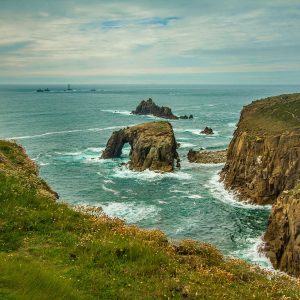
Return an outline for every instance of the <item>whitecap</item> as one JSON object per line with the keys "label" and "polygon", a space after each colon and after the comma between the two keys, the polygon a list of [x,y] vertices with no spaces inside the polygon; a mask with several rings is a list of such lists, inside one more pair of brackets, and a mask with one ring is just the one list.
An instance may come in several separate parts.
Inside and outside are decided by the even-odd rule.
{"label": "whitecap", "polygon": [[135,179],[145,181],[154,181],[161,180],[165,178],[172,178],[180,180],[188,180],[192,178],[190,174],[182,172],[183,171],[178,171],[166,173],[162,173],[151,171],[148,169],[141,172],[129,170],[126,166],[122,166],[114,169],[114,173],[113,177],[128,179]]}
{"label": "whitecap", "polygon": [[236,123],[234,122],[230,122],[226,124],[228,125],[226,126],[231,127],[236,127]]}
{"label": "whitecap", "polygon": [[102,183],[102,188],[104,191],[113,193],[115,195],[119,195],[119,192],[113,189],[107,187],[103,184]]}
{"label": "whitecap", "polygon": [[225,189],[224,184],[223,182],[220,182],[220,178],[219,174],[215,174],[210,180],[208,186],[207,186],[210,190],[211,194],[217,199],[227,204],[241,208],[250,209],[265,209],[269,210],[271,209],[271,205],[260,205],[252,204],[246,201],[242,201],[238,199],[237,193],[232,192],[234,191],[229,191]]}
{"label": "whitecap", "polygon": [[106,204],[101,204],[101,206],[103,210],[108,216],[113,217],[118,217],[124,219],[129,223],[136,223],[145,219],[149,218],[153,219],[159,212],[161,210],[157,207],[153,205],[139,204],[135,203],[121,202],[123,203],[115,202],[111,202]]}
{"label": "whitecap", "polygon": [[128,115],[132,115],[130,111],[124,110],[100,110],[103,112],[107,112],[115,114],[120,114],[130,116]]}
{"label": "whitecap", "polygon": [[50,165],[50,163],[42,162],[38,162],[38,165],[41,166],[45,166]]}
{"label": "whitecap", "polygon": [[180,148],[189,148],[196,147],[196,145],[191,143],[184,142],[180,142]]}
{"label": "whitecap", "polygon": [[232,254],[233,256],[241,258],[255,264],[257,264],[271,271],[275,270],[274,269],[269,259],[262,250],[264,246],[264,241],[262,240],[262,236],[254,238],[247,238],[246,242],[248,246],[245,248],[233,251]]}
{"label": "whitecap", "polygon": [[115,129],[122,128],[125,126],[111,126],[113,127],[97,128],[79,129],[70,130],[58,131],[49,132],[33,135],[29,135],[12,137],[4,138],[7,140],[13,140],[30,139],[43,137],[53,135],[60,135],[72,133],[83,132],[87,132],[91,131],[93,132]]}

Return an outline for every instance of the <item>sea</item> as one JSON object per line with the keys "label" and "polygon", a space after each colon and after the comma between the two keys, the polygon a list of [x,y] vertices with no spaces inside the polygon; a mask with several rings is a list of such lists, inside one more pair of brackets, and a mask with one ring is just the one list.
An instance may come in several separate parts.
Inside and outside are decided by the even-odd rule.
{"label": "sea", "polygon": [[[25,147],[28,154],[39,166],[40,174],[60,196],[59,200],[74,205],[89,205],[101,207],[108,216],[120,218],[144,228],[157,228],[165,232],[170,240],[191,239],[207,242],[216,246],[226,255],[240,258],[267,268],[271,267],[269,260],[261,252],[262,236],[266,228],[271,207],[254,205],[237,201],[236,195],[224,189],[218,175],[223,166],[222,164],[197,164],[188,162],[187,155],[189,149],[219,150],[227,148],[233,135],[242,108],[254,100],[269,96],[300,91],[298,86],[260,85],[81,85],[72,84],[68,92],[65,85],[0,85],[0,138],[13,140]],[[125,144],[121,158],[102,160],[100,155],[113,131],[136,124],[161,120],[152,116],[140,116],[131,114],[141,100],[151,98],[160,106],[169,106],[176,115],[194,115],[193,119],[170,121],[173,127],[176,139],[180,146],[178,150],[181,160],[181,168],[172,173],[162,174],[147,170],[142,172],[131,171],[123,163],[129,160],[130,146]],[[199,133],[207,126],[214,130],[214,135],[209,136]],[[40,89],[50,88],[50,92],[36,92]]]}

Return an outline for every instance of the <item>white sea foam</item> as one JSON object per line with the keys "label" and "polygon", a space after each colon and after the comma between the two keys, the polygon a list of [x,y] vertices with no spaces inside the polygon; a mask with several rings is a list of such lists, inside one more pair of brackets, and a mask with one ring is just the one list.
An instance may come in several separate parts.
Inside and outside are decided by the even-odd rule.
{"label": "white sea foam", "polygon": [[162,173],[151,171],[147,169],[147,170],[140,172],[130,170],[125,166],[121,166],[123,167],[118,167],[114,169],[114,173],[113,177],[122,178],[127,179],[127,178],[140,180],[147,181],[154,181],[161,180],[165,178],[172,178],[180,180],[187,180],[191,179],[191,175],[183,172],[181,171],[172,172],[168,173]]}
{"label": "white sea foam", "polygon": [[174,132],[183,133],[188,132],[198,136],[206,136],[211,138],[215,138],[214,137],[219,135],[219,132],[215,130],[214,129],[214,133],[213,135],[209,135],[201,133],[199,133],[203,130],[201,129],[197,129],[189,128],[183,129],[185,128],[174,128]]}
{"label": "white sea foam", "polygon": [[269,270],[274,270],[270,261],[269,258],[267,258],[265,254],[261,249],[263,248],[264,244],[262,237],[258,237],[254,238],[248,238],[247,241],[248,247],[243,249],[237,250],[233,252],[232,253],[233,256],[242,258],[255,264],[257,264]]}
{"label": "white sea foam", "polygon": [[118,217],[126,220],[127,222],[132,223],[136,223],[142,220],[149,218],[153,219],[159,212],[160,210],[159,208],[153,205],[150,205],[133,203],[121,202],[123,203],[115,202],[111,202],[107,204],[102,204],[101,207],[102,207],[104,212],[109,216],[114,217]]}
{"label": "white sea foam", "polygon": [[231,122],[226,125],[229,127],[236,127],[236,123],[232,122]]}
{"label": "white sea foam", "polygon": [[38,162],[38,165],[41,166],[45,166],[50,165],[50,163],[44,162]]}
{"label": "white sea foam", "polygon": [[196,145],[191,143],[184,142],[180,142],[180,148],[187,148],[196,147]]}
{"label": "white sea foam", "polygon": [[61,131],[57,131],[49,132],[33,135],[18,136],[14,137],[9,137],[5,139],[7,140],[13,140],[30,139],[37,138],[54,135],[60,135],[79,132],[99,131],[101,131],[115,129],[122,128],[125,126],[113,126],[111,127],[101,128],[97,128],[79,129],[69,130]]}
{"label": "white sea foam", "polygon": [[102,183],[102,188],[104,191],[113,193],[115,195],[119,195],[119,192],[113,189],[109,188],[103,184]]}
{"label": "white sea foam", "polygon": [[100,110],[103,112],[107,112],[115,114],[120,114],[130,116],[128,115],[132,115],[130,111],[124,110]]}
{"label": "white sea foam", "polygon": [[221,201],[227,204],[238,207],[248,209],[271,209],[271,205],[258,205],[249,203],[245,201],[242,201],[238,200],[237,194],[231,191],[226,190],[224,186],[223,182],[220,182],[220,176],[216,173],[211,179],[209,182],[208,187],[209,188],[212,195],[220,201]]}

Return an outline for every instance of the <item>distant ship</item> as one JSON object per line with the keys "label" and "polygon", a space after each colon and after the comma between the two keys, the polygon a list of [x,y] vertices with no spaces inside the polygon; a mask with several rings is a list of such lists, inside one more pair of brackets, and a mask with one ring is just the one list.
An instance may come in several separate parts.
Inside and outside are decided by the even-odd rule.
{"label": "distant ship", "polygon": [[96,89],[92,89],[89,91],[93,92],[96,92]]}

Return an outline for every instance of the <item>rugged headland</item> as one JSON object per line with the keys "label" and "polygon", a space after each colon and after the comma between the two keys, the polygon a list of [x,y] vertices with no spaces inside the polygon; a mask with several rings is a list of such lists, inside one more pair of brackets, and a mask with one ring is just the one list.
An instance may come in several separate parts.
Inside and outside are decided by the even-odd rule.
{"label": "rugged headland", "polygon": [[292,94],[271,97],[253,102],[242,110],[240,119],[232,140],[229,146],[226,163],[221,173],[221,178],[227,188],[237,191],[241,199],[250,201],[257,204],[274,204],[265,237],[267,254],[275,267],[294,275],[300,276],[300,249],[299,245],[300,237],[298,228],[300,223],[299,204],[299,193],[294,192],[300,178],[300,94]]}
{"label": "rugged headland", "polygon": [[148,100],[142,100],[140,103],[132,113],[132,114],[143,115],[151,115],[162,118],[169,119],[193,119],[193,115],[189,115],[179,116],[174,115],[171,109],[171,108],[163,106],[161,107],[157,105],[156,104],[150,97]]}
{"label": "rugged headland", "polygon": [[120,157],[122,153],[122,149],[125,143],[129,143],[131,147],[129,166],[132,169],[138,171],[142,171],[147,169],[162,172],[170,172],[174,170],[175,161],[178,168],[180,165],[179,157],[176,149],[177,145],[174,134],[173,129],[171,124],[167,122],[149,122],[126,128],[114,132],[108,141],[106,147],[101,156],[103,159]]}
{"label": "rugged headland", "polygon": [[126,225],[122,220],[109,218],[102,213],[101,209],[90,207],[72,208],[64,203],[55,201],[57,196],[38,175],[36,165],[29,160],[22,148],[14,143],[0,140],[0,299],[38,300],[43,299],[90,299],[245,299],[299,299],[300,291],[298,282],[288,277],[269,273],[242,261],[223,257],[217,249],[208,244],[187,240],[171,244],[160,230],[143,230],[133,226]]}

